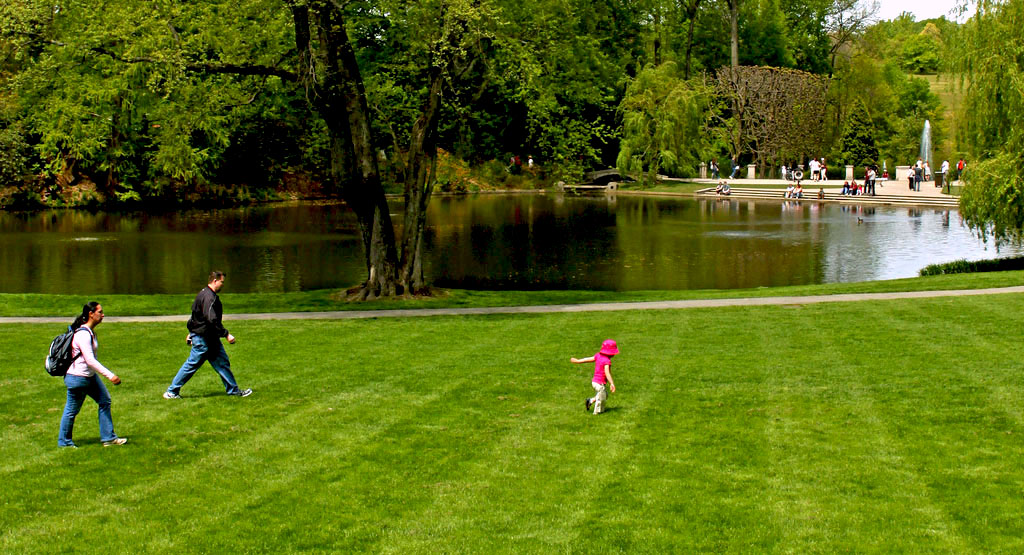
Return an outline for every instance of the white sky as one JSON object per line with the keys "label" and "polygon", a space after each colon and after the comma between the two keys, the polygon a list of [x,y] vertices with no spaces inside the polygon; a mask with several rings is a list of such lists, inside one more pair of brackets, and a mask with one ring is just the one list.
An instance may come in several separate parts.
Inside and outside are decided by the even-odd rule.
{"label": "white sky", "polygon": [[945,15],[947,19],[954,19],[950,12],[957,4],[959,0],[878,0],[880,8],[878,14],[879,20],[890,20],[895,18],[905,11],[912,13],[917,21],[939,17]]}

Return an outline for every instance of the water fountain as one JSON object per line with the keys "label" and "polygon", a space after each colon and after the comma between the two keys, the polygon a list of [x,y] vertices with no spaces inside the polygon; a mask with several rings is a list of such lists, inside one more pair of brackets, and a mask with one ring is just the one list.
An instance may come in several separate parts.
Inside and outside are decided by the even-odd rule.
{"label": "water fountain", "polygon": [[925,162],[931,165],[931,161],[932,147],[931,142],[930,121],[925,119],[921,137],[921,143],[919,157]]}

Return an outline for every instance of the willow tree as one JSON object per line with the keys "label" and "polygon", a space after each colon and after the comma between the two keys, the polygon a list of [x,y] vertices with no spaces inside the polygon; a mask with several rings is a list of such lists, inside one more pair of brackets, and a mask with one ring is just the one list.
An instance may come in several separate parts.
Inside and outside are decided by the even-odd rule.
{"label": "willow tree", "polygon": [[664,169],[677,175],[689,176],[700,159],[702,151],[702,128],[706,116],[708,95],[699,80],[689,81],[682,79],[675,63],[667,62],[657,67],[646,67],[629,84],[620,107],[623,123],[623,134],[617,164],[620,171],[640,176],[642,183],[656,182],[659,170]]}
{"label": "willow tree", "polygon": [[964,176],[965,186],[960,198],[960,212],[966,224],[984,240],[991,238],[997,243],[1021,243],[1024,236],[1024,125],[1024,90],[1020,85],[1024,80],[1024,38],[1020,31],[1024,24],[1024,3],[1017,1],[979,0],[975,14],[962,27],[959,36],[947,42],[956,46],[951,49],[952,68],[961,76],[965,94],[961,112],[960,141],[966,147],[969,169]]}

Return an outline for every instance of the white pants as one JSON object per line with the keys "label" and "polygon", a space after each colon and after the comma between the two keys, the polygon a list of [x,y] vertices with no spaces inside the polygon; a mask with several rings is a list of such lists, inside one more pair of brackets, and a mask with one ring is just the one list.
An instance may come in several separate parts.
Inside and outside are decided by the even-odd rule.
{"label": "white pants", "polygon": [[607,395],[606,385],[592,381],[592,387],[595,389],[596,393],[593,399],[593,413],[596,414],[603,412],[604,405]]}

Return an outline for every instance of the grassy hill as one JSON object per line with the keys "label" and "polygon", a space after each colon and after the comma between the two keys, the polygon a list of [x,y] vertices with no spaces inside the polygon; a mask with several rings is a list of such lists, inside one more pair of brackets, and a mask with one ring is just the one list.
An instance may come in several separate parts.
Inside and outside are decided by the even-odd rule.
{"label": "grassy hill", "polygon": [[957,115],[962,105],[964,94],[956,77],[946,74],[937,74],[933,75],[922,75],[918,76],[927,80],[930,86],[931,91],[939,97],[945,109],[944,114],[948,131],[945,139],[942,144],[935,145],[935,153],[949,153],[951,166],[956,164],[954,158],[957,154],[955,137],[957,136],[958,124]]}

